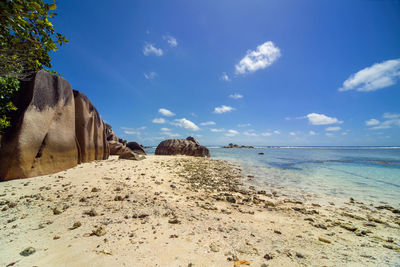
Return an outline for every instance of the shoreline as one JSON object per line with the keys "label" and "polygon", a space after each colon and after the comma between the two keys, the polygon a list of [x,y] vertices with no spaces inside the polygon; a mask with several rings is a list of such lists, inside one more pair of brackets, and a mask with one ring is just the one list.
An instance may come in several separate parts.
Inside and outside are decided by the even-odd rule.
{"label": "shoreline", "polygon": [[[110,265],[127,266],[139,265],[144,266],[233,266],[235,260],[247,261],[253,266],[292,266],[305,265],[316,266],[357,265],[370,266],[400,264],[400,222],[398,214],[384,206],[380,209],[355,201],[336,206],[316,204],[306,194],[301,196],[302,200],[287,197],[279,192],[272,193],[252,188],[242,173],[242,168],[234,163],[224,160],[178,156],[156,156],[152,155],[141,161],[119,160],[115,157],[102,161],[86,163],[59,173],[26,179],[9,181],[0,183],[0,242],[3,248],[0,254],[0,265],[4,266],[16,262],[14,266],[106,266]],[[36,251],[28,256],[21,256],[20,252],[31,246]]]}

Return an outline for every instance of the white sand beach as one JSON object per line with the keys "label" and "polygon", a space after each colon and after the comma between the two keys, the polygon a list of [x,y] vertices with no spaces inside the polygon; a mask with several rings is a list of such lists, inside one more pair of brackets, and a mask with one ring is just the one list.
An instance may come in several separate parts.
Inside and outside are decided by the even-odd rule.
{"label": "white sand beach", "polygon": [[[143,161],[120,160],[114,155],[107,160],[87,163],[55,174],[0,183],[0,266],[232,266],[236,265],[265,266],[370,266],[395,265],[400,263],[400,223],[397,214],[385,207],[378,209],[353,200],[339,205],[321,205],[300,195],[304,202],[285,197],[283,192],[258,191],[246,185],[240,167],[224,161],[183,156],[147,156]],[[25,256],[19,254],[30,246]]]}

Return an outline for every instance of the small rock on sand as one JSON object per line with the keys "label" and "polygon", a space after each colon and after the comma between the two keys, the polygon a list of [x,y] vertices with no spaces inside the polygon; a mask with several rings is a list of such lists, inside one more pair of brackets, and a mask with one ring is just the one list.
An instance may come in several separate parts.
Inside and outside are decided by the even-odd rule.
{"label": "small rock on sand", "polygon": [[28,256],[36,252],[36,249],[32,247],[29,247],[20,252],[20,255],[23,256]]}

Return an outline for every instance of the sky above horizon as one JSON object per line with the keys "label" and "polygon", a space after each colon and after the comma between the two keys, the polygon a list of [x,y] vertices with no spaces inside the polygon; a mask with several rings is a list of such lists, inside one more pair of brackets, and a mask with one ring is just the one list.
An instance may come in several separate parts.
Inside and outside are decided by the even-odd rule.
{"label": "sky above horizon", "polygon": [[134,1],[70,1],[58,1],[57,17],[53,23],[57,31],[65,35],[70,42],[52,55],[53,69],[62,74],[74,88],[86,94],[98,110],[103,120],[111,125],[118,137],[148,145],[156,145],[164,139],[194,136],[203,145],[224,145],[231,143],[246,145],[371,145],[400,146],[400,1],[352,0],[335,1],[291,0],[280,1],[246,0],[193,1],[183,0],[159,1],[152,0]]}

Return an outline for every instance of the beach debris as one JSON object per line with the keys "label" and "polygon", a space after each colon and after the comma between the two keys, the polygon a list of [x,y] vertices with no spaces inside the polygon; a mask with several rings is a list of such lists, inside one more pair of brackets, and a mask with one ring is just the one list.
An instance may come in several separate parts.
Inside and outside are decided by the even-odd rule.
{"label": "beach debris", "polygon": [[77,223],[76,221],[70,229],[71,230],[73,230],[77,228],[81,227],[81,225],[82,225],[80,221],[77,221]]}
{"label": "beach debris", "polygon": [[52,209],[54,215],[58,215],[62,213],[63,210],[62,209],[60,206],[57,206]]}
{"label": "beach debris", "polygon": [[358,228],[350,224],[343,223],[339,223],[339,225],[340,227],[349,231],[355,232],[357,229]]}
{"label": "beach debris", "polygon": [[60,236],[56,235],[54,237],[53,235],[53,240],[61,239],[60,238]]}
{"label": "beach debris", "polygon": [[173,224],[177,224],[181,222],[175,217],[176,218],[173,218],[169,219],[168,223]]}
{"label": "beach debris", "polygon": [[227,195],[226,197],[226,201],[230,203],[236,203],[236,201],[235,197],[231,195]]}
{"label": "beach debris", "polygon": [[273,259],[273,256],[270,254],[266,253],[263,257],[264,259],[269,260]]}
{"label": "beach debris", "polygon": [[114,201],[123,201],[124,198],[122,196],[118,195],[116,197],[115,195]]}
{"label": "beach debris", "polygon": [[234,262],[234,267],[242,265],[250,265],[250,262],[248,261],[243,260],[239,260]]}
{"label": "beach debris", "polygon": [[92,217],[99,215],[98,214],[94,208],[90,209],[92,210],[86,211],[83,213],[86,215],[88,215]]}
{"label": "beach debris", "polygon": [[103,249],[104,250],[96,251],[94,251],[98,254],[111,255],[112,255],[114,254],[110,251]]}
{"label": "beach debris", "polygon": [[31,255],[36,252],[36,249],[32,247],[28,247],[26,248],[22,251],[20,253],[21,256],[27,256]]}
{"label": "beach debris", "polygon": [[319,223],[321,224],[312,224],[314,227],[322,229],[327,230],[327,226],[323,224]]}
{"label": "beach debris", "polygon": [[99,188],[95,187],[94,186],[91,190],[91,192],[98,192],[101,190]]}
{"label": "beach debris", "polygon": [[279,230],[274,230],[275,235],[276,234],[280,234],[278,235],[282,234]]}
{"label": "beach debris", "polygon": [[212,252],[219,252],[220,250],[219,246],[217,244],[213,243],[212,242],[209,246]]}
{"label": "beach debris", "polygon": [[329,244],[332,242],[328,239],[323,237],[319,237],[318,240],[325,243]]}
{"label": "beach debris", "polygon": [[102,225],[100,226],[95,227],[92,231],[92,235],[101,236],[105,235],[106,234],[106,230],[105,226]]}
{"label": "beach debris", "polygon": [[367,219],[370,221],[377,223],[383,224],[387,224],[386,222],[382,221],[383,220],[370,216],[372,215],[367,215]]}
{"label": "beach debris", "polygon": [[305,257],[302,253],[298,252],[297,251],[295,255],[297,256],[295,257],[301,258],[305,258]]}

